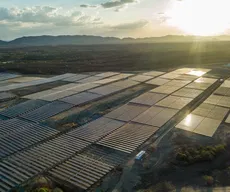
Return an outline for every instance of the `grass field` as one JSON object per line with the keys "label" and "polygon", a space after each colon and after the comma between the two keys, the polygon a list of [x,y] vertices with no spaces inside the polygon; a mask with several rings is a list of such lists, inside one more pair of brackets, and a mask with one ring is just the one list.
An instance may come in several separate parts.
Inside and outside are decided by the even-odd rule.
{"label": "grass field", "polygon": [[163,69],[167,70],[170,68],[174,68],[183,66],[198,67],[203,67],[207,64],[214,63],[226,63],[230,62],[230,42],[194,42],[190,43],[161,43],[143,44],[109,45],[76,46],[64,46],[42,47],[7,48],[0,48],[0,63],[1,69],[13,70],[24,73],[56,74],[60,74],[66,72],[72,72],[109,71],[136,71],[140,70]]}

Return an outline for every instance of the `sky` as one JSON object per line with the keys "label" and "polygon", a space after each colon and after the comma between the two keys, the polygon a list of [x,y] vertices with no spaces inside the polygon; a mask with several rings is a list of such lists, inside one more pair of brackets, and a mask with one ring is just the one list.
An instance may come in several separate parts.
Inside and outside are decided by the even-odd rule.
{"label": "sky", "polygon": [[132,37],[137,38],[158,36],[173,35],[200,35],[205,36],[212,35],[229,34],[230,30],[230,13],[228,9],[230,6],[230,0],[32,0],[0,0],[0,40],[10,40],[24,36],[49,35],[90,35],[111,36],[123,38],[126,37]]}

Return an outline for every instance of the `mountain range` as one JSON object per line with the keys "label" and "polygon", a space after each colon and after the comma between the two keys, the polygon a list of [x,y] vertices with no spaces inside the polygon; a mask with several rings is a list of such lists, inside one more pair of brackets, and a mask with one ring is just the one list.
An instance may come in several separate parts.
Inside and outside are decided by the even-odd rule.
{"label": "mountain range", "polygon": [[83,35],[76,35],[72,36],[31,36],[18,38],[14,40],[10,41],[4,41],[0,40],[0,45],[1,47],[12,46],[47,46],[70,45],[85,45],[108,44],[117,44],[140,43],[157,43],[178,42],[182,42],[205,41],[230,41],[230,36],[225,35],[219,36],[210,36],[206,37],[196,36],[183,36],[171,35],[159,37],[137,38],[124,38],[122,39],[114,37],[89,36]]}

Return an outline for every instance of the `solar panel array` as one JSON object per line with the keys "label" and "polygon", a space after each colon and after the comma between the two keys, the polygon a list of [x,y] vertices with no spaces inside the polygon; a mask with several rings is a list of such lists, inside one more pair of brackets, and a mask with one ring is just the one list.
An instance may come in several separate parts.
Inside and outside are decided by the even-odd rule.
{"label": "solar panel array", "polygon": [[140,114],[140,115],[133,119],[133,122],[141,123],[142,124],[154,126],[159,127],[163,126],[166,122],[168,122],[171,118],[177,114],[178,110],[165,108],[161,107],[153,106],[144,112]]}
{"label": "solar panel array", "polygon": [[0,87],[0,91],[8,91],[16,89],[24,88],[26,87],[39,85],[53,82],[67,78],[76,75],[74,74],[68,74],[67,72],[67,74],[56,76],[54,77],[41,79],[27,82],[19,83],[13,83],[13,84]]}
{"label": "solar panel array", "polygon": [[98,144],[108,147],[118,150],[128,153],[130,153],[137,149],[144,142],[154,134],[158,129],[157,127],[156,127],[134,123],[128,123],[99,141]]}
{"label": "solar panel array", "polygon": [[45,120],[51,117],[67,110],[72,108],[74,106],[71,104],[59,101],[55,101],[51,103],[50,103],[39,108],[23,115],[20,115],[20,117],[31,121],[38,122]]}
{"label": "solar panel array", "polygon": [[210,137],[212,137],[221,123],[221,121],[205,117],[195,115],[191,114],[189,115],[177,125],[176,124],[176,128],[181,129],[192,132],[202,135]]}
{"label": "solar panel array", "polygon": [[66,134],[80,139],[82,139],[91,142],[95,142],[101,138],[107,135],[111,132],[115,130],[124,125],[124,122],[119,121],[103,117],[94,121],[83,126],[72,131]]}
{"label": "solar panel array", "polygon": [[131,103],[135,103],[145,105],[152,106],[158,102],[159,101],[166,97],[168,95],[163,94],[153,93],[145,93],[136,98],[130,101]]}
{"label": "solar panel array", "polygon": [[[2,145],[11,149],[17,148],[21,138],[25,141],[22,145],[24,150],[15,154],[0,162],[0,167],[3,174],[0,190],[8,190],[15,186],[19,185],[34,176],[45,171],[49,171],[54,176],[60,179],[68,182],[83,189],[87,189],[98,181],[116,166],[123,162],[128,155],[134,151],[154,134],[159,128],[163,126],[178,113],[178,111],[189,103],[196,97],[202,93],[202,91],[183,87],[190,85],[191,81],[195,80],[208,71],[203,69],[197,70],[189,68],[184,68],[166,74],[163,72],[152,71],[135,76],[132,74],[124,74],[109,72],[97,74],[93,76],[78,74],[66,74],[48,79],[51,81],[61,80],[73,83],[27,96],[32,99],[38,97],[48,101],[29,101],[3,111],[3,115],[11,118],[19,116],[25,120],[15,119],[7,120],[4,122],[19,121],[16,127],[9,125],[7,129],[2,129],[5,140]],[[142,95],[133,100],[129,103],[120,107],[101,118],[73,130],[46,142],[32,147],[31,137],[36,143],[42,141],[47,138],[45,133],[52,129],[30,122],[39,122],[73,107],[77,105],[84,104],[89,102],[131,87],[138,85],[144,82],[150,84],[161,86]],[[201,117],[206,124],[211,127],[210,135],[213,130],[212,126],[217,124],[219,120],[211,121],[212,125],[208,124],[209,116],[205,117]],[[12,85],[9,89],[36,83],[29,82],[19,85]],[[33,124],[38,131],[37,133],[28,128],[28,124]],[[212,84],[211,80],[203,78],[198,80],[208,84]],[[196,127],[197,132],[202,133],[205,127]],[[43,83],[47,79],[37,80]],[[59,132],[56,132],[49,135],[54,135]],[[153,77],[158,77],[155,81]],[[172,96],[171,93],[178,94]],[[14,153],[11,150],[9,154]],[[216,116],[213,111],[212,115]],[[54,102],[46,102],[55,100]]]}
{"label": "solar panel array", "polygon": [[150,107],[140,105],[128,104],[126,105],[124,105],[117,109],[105,115],[105,117],[106,117],[118,120],[127,122],[130,121],[136,117],[140,114],[147,110]]}
{"label": "solar panel array", "polygon": [[132,80],[139,82],[145,82],[151,79],[153,79],[153,77],[152,76],[142,75],[136,75],[136,76],[129,78]]}
{"label": "solar panel array", "polygon": [[209,97],[208,97],[207,101],[206,99],[204,103],[208,103],[211,104],[225,107],[230,108],[230,97],[226,96],[212,95]]}
{"label": "solar panel array", "polygon": [[15,78],[19,77],[22,75],[8,73],[0,73],[0,81],[2,81]]}
{"label": "solar panel array", "polygon": [[217,95],[227,96],[230,97],[230,88],[226,87],[219,87],[215,92],[214,94]]}
{"label": "solar panel array", "polygon": [[[228,93],[228,83],[225,82],[211,95],[199,106],[190,114],[179,123],[176,127],[176,128],[181,129],[202,135],[209,136],[207,137],[212,137],[215,133],[219,126],[225,118],[228,113],[229,113],[230,103],[230,98],[227,93]],[[216,82],[217,80],[216,79],[206,78],[200,78],[195,82],[198,84],[207,84],[211,85],[211,84]]]}
{"label": "solar panel array", "polygon": [[11,93],[5,92],[1,92],[0,95],[0,99],[1,103],[3,101],[11,100],[17,97],[15,96],[17,95],[15,95]]}
{"label": "solar panel array", "polygon": [[103,96],[98,94],[87,92],[81,92],[83,93],[79,93],[71,96],[66,97],[62,99],[59,100],[73,105],[79,105],[84,104],[88,102],[92,101],[96,99],[98,99],[102,97]]}
{"label": "solar panel array", "polygon": [[125,153],[121,151],[115,150],[111,148],[100,146],[102,145],[91,145],[87,150],[83,152],[83,155],[100,161],[110,165],[112,166],[116,166],[121,164],[127,160],[127,153]]}
{"label": "solar panel array", "polygon": [[195,109],[192,113],[193,114],[198,115],[203,117],[207,117],[213,119],[219,120],[222,121],[228,113],[229,111],[229,109],[222,107],[210,104],[203,103]]}
{"label": "solar panel array", "polygon": [[12,107],[6,109],[0,112],[0,116],[1,115],[11,118],[16,117],[23,114],[36,109],[45,105],[49,103],[47,101],[39,100],[29,100],[24,102],[23,102],[16,105]]}
{"label": "solar panel array", "polygon": [[7,120],[3,122],[0,122],[0,128],[2,133],[2,131],[6,132],[5,134],[0,136],[0,158],[2,158],[19,151],[50,137],[55,135],[59,133],[59,132],[51,128],[33,123],[29,122],[24,122],[20,120],[14,118],[12,122],[12,120]]}
{"label": "solar panel array", "polygon": [[169,82],[170,80],[159,77],[157,78],[156,78],[146,82],[147,84],[158,85],[163,85]]}
{"label": "solar panel array", "polygon": [[9,191],[10,189],[19,185],[31,178],[44,171],[53,167],[57,164],[62,162],[66,160],[72,156],[76,153],[87,147],[89,144],[88,142],[71,137],[72,136],[63,135],[47,142],[17,154],[6,159],[0,162],[1,172],[1,178],[0,191]]}
{"label": "solar panel array", "polygon": [[191,98],[195,98],[199,96],[199,95],[203,93],[203,91],[201,90],[187,88],[183,88],[173,93],[172,95],[177,96]]}
{"label": "solar panel array", "polygon": [[89,77],[89,75],[83,74],[76,74],[76,75],[63,79],[63,81],[72,82],[76,82],[82,79]]}
{"label": "solar panel array", "polygon": [[49,172],[52,175],[58,178],[66,181],[85,190],[89,188],[113,169],[113,166],[107,164],[102,162],[83,155],[79,154],[65,162]]}
{"label": "solar panel array", "polygon": [[157,103],[156,102],[156,106],[166,107],[176,109],[181,109],[188,105],[193,99],[192,98],[188,98],[175,96],[169,96],[165,98]]}

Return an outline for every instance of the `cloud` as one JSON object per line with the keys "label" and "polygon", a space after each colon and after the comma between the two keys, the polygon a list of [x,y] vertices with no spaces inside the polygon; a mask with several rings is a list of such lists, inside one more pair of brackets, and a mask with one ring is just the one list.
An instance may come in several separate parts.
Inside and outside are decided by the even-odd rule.
{"label": "cloud", "polygon": [[0,7],[0,21],[11,23],[13,22],[30,23],[51,24],[59,26],[77,25],[96,24],[100,24],[102,19],[96,16],[90,16],[86,15],[82,12],[72,9],[65,13],[62,12],[62,8],[56,8],[47,6],[41,7],[43,6],[36,6],[34,7],[29,7],[21,9],[15,8],[13,8],[9,9]]}
{"label": "cloud", "polygon": [[80,4],[80,7],[85,8],[97,8],[99,6],[95,5],[82,4],[81,6]]}
{"label": "cloud", "polygon": [[111,1],[103,3],[100,5],[104,8],[109,8],[120,7],[124,5],[126,5],[132,3],[136,3],[139,1],[137,0],[117,0],[115,1]]}
{"label": "cloud", "polygon": [[133,30],[137,29],[142,28],[148,24],[149,22],[146,20],[141,20],[137,21],[129,23],[125,23],[112,26],[111,27],[112,29],[121,30]]}

